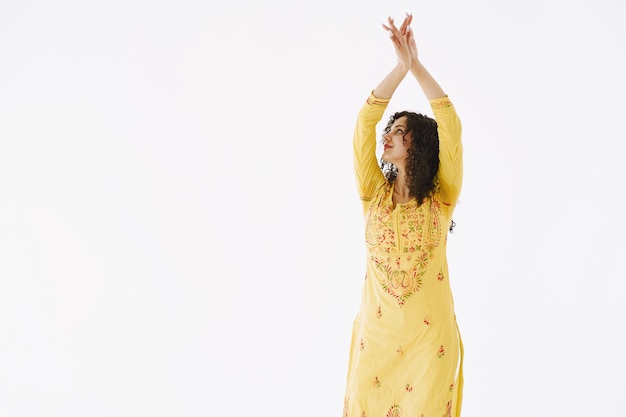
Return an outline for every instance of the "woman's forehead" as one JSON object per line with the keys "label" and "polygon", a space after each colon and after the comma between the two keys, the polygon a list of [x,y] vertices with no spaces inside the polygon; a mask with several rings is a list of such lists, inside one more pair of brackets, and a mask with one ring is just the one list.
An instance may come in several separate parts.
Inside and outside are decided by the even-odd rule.
{"label": "woman's forehead", "polygon": [[399,125],[406,126],[408,120],[406,116],[402,116],[395,120],[392,126],[395,127]]}

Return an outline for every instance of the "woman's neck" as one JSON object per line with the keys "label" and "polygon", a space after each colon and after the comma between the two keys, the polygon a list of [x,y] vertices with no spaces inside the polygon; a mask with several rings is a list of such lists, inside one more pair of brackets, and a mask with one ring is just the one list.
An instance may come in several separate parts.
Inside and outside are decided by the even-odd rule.
{"label": "woman's neck", "polygon": [[411,200],[410,190],[408,182],[407,183],[405,172],[399,171],[397,176],[394,182],[393,195],[393,202],[402,204],[407,202]]}

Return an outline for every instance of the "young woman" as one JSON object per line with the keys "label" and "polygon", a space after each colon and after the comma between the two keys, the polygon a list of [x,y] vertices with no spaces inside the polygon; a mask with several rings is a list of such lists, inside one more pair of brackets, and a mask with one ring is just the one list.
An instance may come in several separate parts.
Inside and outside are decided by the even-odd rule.
{"label": "young woman", "polygon": [[[344,417],[426,417],[459,416],[462,396],[462,345],[457,326],[449,280],[446,253],[447,234],[452,224],[452,215],[461,189],[462,175],[461,125],[452,103],[440,86],[420,62],[411,26],[412,16],[408,15],[398,29],[391,18],[383,27],[388,31],[397,56],[397,64],[372,92],[359,113],[354,138],[354,159],[356,176],[366,222],[367,271],[360,310],[354,322],[344,407]],[[393,114],[384,130],[382,164],[378,165],[376,154],[376,127],[397,87],[409,72],[416,78],[432,108],[435,120],[424,115],[406,111]]]}

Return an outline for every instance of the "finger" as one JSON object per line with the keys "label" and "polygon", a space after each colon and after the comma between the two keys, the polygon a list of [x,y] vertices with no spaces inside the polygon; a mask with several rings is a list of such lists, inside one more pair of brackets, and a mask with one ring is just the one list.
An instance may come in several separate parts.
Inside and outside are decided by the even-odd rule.
{"label": "finger", "polygon": [[390,37],[393,38],[394,36],[394,32],[393,34],[392,28],[389,27],[384,24],[382,24],[383,29],[385,29]]}
{"label": "finger", "polygon": [[404,35],[406,34],[406,30],[409,24],[409,16],[407,13],[407,15],[403,21],[403,22],[399,30],[402,35]]}
{"label": "finger", "polygon": [[407,43],[410,45],[414,44],[413,31],[409,26],[407,29]]}
{"label": "finger", "polygon": [[383,24],[382,25],[382,26],[387,32],[390,39],[394,45],[398,46],[399,41],[398,37],[393,33],[392,28],[389,27]]}
{"label": "finger", "polygon": [[400,35],[399,31],[395,27],[391,27],[384,24],[382,24],[383,28],[388,32],[389,36],[394,37],[394,36],[398,36]]}
{"label": "finger", "polygon": [[383,28],[389,32],[389,35],[394,37],[399,38],[403,37],[403,33],[402,33],[392,24],[388,26],[383,24]]}
{"label": "finger", "polygon": [[398,30],[396,26],[395,25],[393,17],[388,17],[388,24],[393,30],[394,28],[394,32],[397,32]]}

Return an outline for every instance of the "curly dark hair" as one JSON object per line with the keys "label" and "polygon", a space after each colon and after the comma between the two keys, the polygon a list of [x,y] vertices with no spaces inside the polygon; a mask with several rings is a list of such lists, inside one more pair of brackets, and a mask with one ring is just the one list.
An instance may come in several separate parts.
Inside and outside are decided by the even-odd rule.
{"label": "curly dark hair", "polygon": [[[409,185],[410,195],[416,198],[419,206],[424,200],[432,195],[438,186],[436,177],[439,167],[439,140],[436,120],[423,114],[407,111],[401,111],[392,114],[382,135],[389,133],[394,122],[403,116],[407,116],[407,129],[405,135],[412,134],[412,142],[408,151],[406,179]],[[381,159],[381,168],[388,181],[393,183],[397,177],[398,171],[395,165]],[[452,219],[448,230],[452,233],[456,224]]]}
{"label": "curly dark hair", "polygon": [[[408,151],[406,179],[409,185],[410,195],[416,198],[418,204],[422,204],[425,199],[432,195],[436,188],[436,176],[439,166],[439,140],[436,121],[425,115],[407,111],[401,111],[391,115],[383,134],[387,134],[396,120],[402,117],[407,116],[407,128],[405,136],[412,133],[412,142]],[[392,164],[381,159],[381,168],[389,182],[394,182],[398,174],[397,168]]]}

